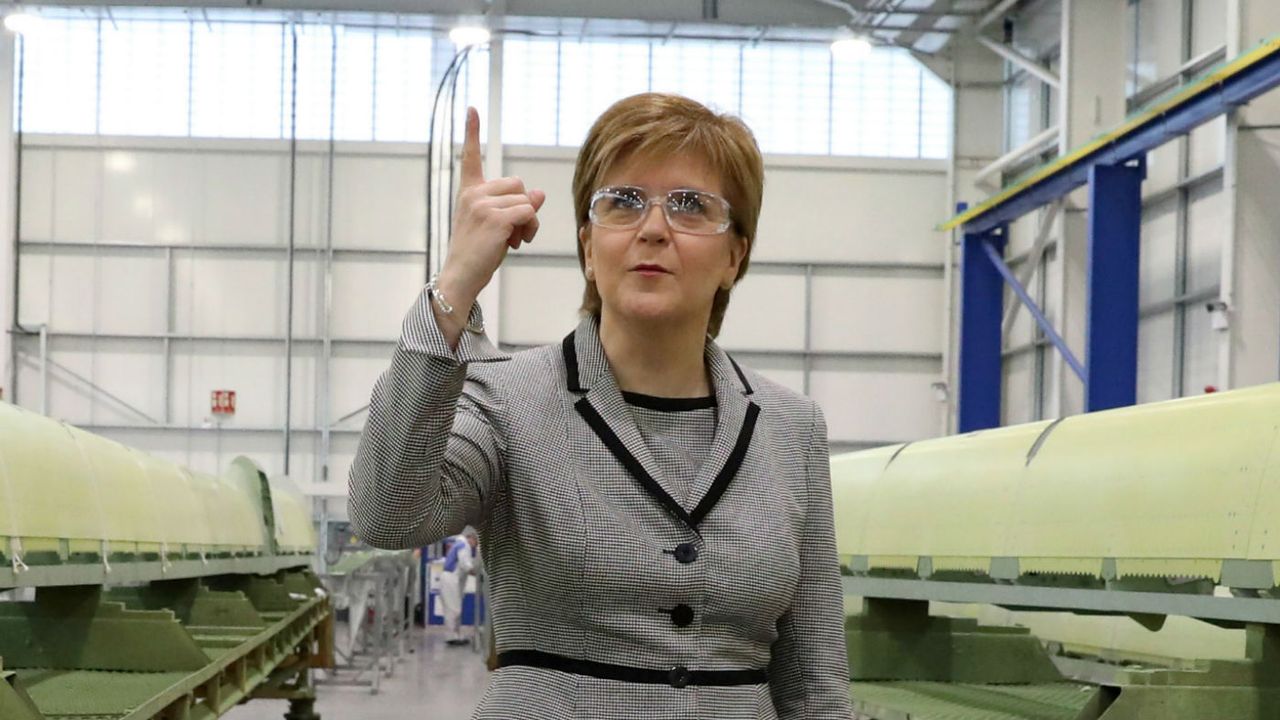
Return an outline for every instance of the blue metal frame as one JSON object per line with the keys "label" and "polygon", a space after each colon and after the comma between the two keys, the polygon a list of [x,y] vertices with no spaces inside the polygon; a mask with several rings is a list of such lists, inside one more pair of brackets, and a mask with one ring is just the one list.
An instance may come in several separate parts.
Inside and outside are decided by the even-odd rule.
{"label": "blue metal frame", "polygon": [[1032,315],[1038,325],[1058,351],[1062,353],[1066,362],[1082,381],[1086,380],[1086,371],[1083,365],[1071,351],[1066,342],[1051,324],[1040,308],[1004,261],[999,250],[991,243],[984,243],[983,247],[991,263]]}
{"label": "blue metal frame", "polygon": [[1145,156],[1146,152],[1182,135],[1280,85],[1280,54],[1268,57],[1224,79],[1218,86],[1156,116],[1116,138],[1110,143],[1099,148],[1022,190],[964,223],[965,233],[981,233],[1007,224],[1031,211],[1065,195],[1088,182],[1090,169],[1096,165],[1120,165]]}
{"label": "blue metal frame", "polygon": [[1086,356],[1088,363],[1084,378],[1086,412],[1126,406],[1136,403],[1139,308],[1139,272],[1141,209],[1141,184],[1145,176],[1145,162],[1126,165],[1095,165],[1090,170],[1088,230]]}
{"label": "blue metal frame", "polygon": [[959,379],[958,428],[962,432],[1000,425],[1001,407],[1003,281],[1001,275],[987,257],[985,248],[990,247],[1000,254],[1005,246],[1007,234],[1004,227],[981,234],[966,234],[963,241],[961,265],[961,290],[963,299],[961,310],[958,368]]}
{"label": "blue metal frame", "polygon": [[[1162,111],[963,222],[961,274],[961,317],[959,357],[958,430],[966,432],[1000,425],[1002,383],[1001,332],[1003,281],[1007,281],[1073,370],[1084,379],[1086,412],[1135,404],[1136,400],[1139,261],[1141,213],[1141,184],[1145,176],[1145,153],[1280,85],[1280,54],[1270,49],[1265,57],[1219,79],[1217,84]],[[1009,223],[1087,183],[1089,187],[1086,354],[1084,364],[1076,359],[1002,259]]]}

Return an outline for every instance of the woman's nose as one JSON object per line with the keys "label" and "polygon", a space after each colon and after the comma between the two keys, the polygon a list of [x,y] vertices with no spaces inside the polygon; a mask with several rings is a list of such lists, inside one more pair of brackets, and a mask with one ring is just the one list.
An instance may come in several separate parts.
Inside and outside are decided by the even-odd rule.
{"label": "woman's nose", "polygon": [[654,203],[647,208],[640,229],[639,239],[649,241],[669,241],[670,228],[661,205]]}

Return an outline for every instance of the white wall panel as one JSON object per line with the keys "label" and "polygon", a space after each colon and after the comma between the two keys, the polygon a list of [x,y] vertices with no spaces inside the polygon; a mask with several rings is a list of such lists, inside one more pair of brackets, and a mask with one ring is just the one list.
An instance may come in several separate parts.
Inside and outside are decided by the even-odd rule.
{"label": "white wall panel", "polygon": [[[94,266],[95,294],[91,305],[95,316],[94,325],[99,332],[127,334],[156,334],[165,332],[168,309],[166,302],[166,259],[160,251],[142,251],[114,252],[108,256],[86,260]],[[63,277],[56,277],[55,282],[64,283]],[[63,293],[55,293],[56,298]]]}
{"label": "white wall panel", "polygon": [[1220,116],[1197,128],[1189,134],[1189,176],[1193,177],[1202,173],[1221,167],[1223,163],[1225,148],[1225,117]]}
{"label": "white wall panel", "polygon": [[[284,427],[284,367],[283,342],[261,342],[186,341],[174,343],[173,366],[173,395],[174,423],[180,425],[198,425],[212,421],[210,409],[210,392],[218,388],[237,391],[237,413],[228,423],[243,427]],[[295,425],[310,426],[309,418],[314,417],[310,399],[314,394],[314,353],[295,344],[294,379]]]}
{"label": "white wall panel", "polygon": [[[779,384],[796,393],[804,394],[804,373],[802,368],[789,366],[794,364],[771,362],[772,358],[768,360],[762,359],[758,360],[749,358],[736,358],[740,363],[745,359],[751,368],[769,380]],[[823,400],[824,413],[829,404],[838,400]]]}
{"label": "white wall panel", "polygon": [[503,336],[498,341],[520,345],[534,345],[558,342],[579,323],[577,311],[581,303],[584,281],[575,261],[510,265],[502,269],[501,324]]}
{"label": "white wall panel", "polygon": [[45,241],[53,239],[55,222],[55,203],[54,198],[56,153],[52,151],[43,149],[26,149],[23,154],[21,180],[22,184],[20,209],[24,240]]}
{"label": "white wall panel", "polygon": [[1030,250],[1034,244],[1043,211],[1033,211],[1013,221],[1009,226],[1009,238],[1005,253],[1006,260],[1011,257],[1023,254]]}
{"label": "white wall panel", "polygon": [[1136,36],[1137,47],[1136,84],[1135,90],[1139,90],[1174,73],[1182,63],[1182,18],[1177,3],[1171,3],[1166,0],[1141,0],[1138,4]]}
{"label": "white wall panel", "polygon": [[204,472],[221,472],[238,456],[247,456],[272,475],[280,475],[282,468],[283,439],[279,434],[242,433],[212,428],[162,434],[129,429],[104,430],[99,433],[124,444],[145,449],[149,453]]}
{"label": "white wall panel", "polygon": [[[294,276],[294,305],[293,332],[296,337],[319,337],[323,331],[324,273],[323,254],[309,251],[295,251]],[[280,288],[280,303],[286,302],[285,290],[287,283],[287,278]],[[281,260],[285,267],[287,276],[287,260]]]}
{"label": "white wall panel", "polygon": [[[147,227],[137,235],[111,232],[109,220],[112,202],[107,198],[104,207],[104,225],[109,229],[103,233],[110,239],[141,241],[149,240],[167,244],[194,243],[205,197],[202,191],[202,165],[199,157],[189,153],[169,152],[142,153],[119,150],[106,153],[104,164],[108,175],[107,186],[115,185],[112,168],[127,164],[126,158],[130,155],[139,155],[138,170],[147,169],[149,186],[140,189],[151,197]],[[132,203],[120,207],[126,212],[140,214]]]}
{"label": "white wall panel", "polygon": [[197,242],[241,244],[248,243],[283,244],[287,241],[289,169],[287,156],[272,154],[209,153],[203,155],[202,218],[195,237]]}
{"label": "white wall panel", "polygon": [[[990,132],[990,128],[1002,126],[1003,122],[1002,94],[999,88],[973,88],[957,94],[958,136],[954,146],[964,148],[972,155],[993,160],[1004,153],[999,141],[1001,134]],[[973,183],[962,177],[957,187],[967,190],[973,187]],[[977,199],[976,190],[974,195],[959,199],[973,201]],[[988,61],[984,55],[984,62],[997,60],[993,54]],[[990,52],[982,48],[983,53]]]}
{"label": "white wall panel", "polygon": [[934,230],[935,225],[947,216],[945,175],[937,173],[847,172],[770,168],[767,172],[765,195],[754,258],[846,262],[941,262],[945,249],[946,236]]}
{"label": "white wall panel", "polygon": [[1184,395],[1192,396],[1201,394],[1206,386],[1217,384],[1218,361],[1218,332],[1212,329],[1210,315],[1202,304],[1189,307],[1185,326],[1184,371]]}
{"label": "white wall panel", "polygon": [[1136,389],[1138,402],[1143,403],[1170,399],[1173,392],[1173,361],[1172,354],[1177,342],[1174,332],[1174,310],[1140,320],[1138,331],[1138,380]]}
{"label": "white wall panel", "polygon": [[425,284],[424,271],[420,259],[391,255],[343,255],[333,268],[333,308],[332,335],[338,337],[390,339],[399,337],[403,318]]}
{"label": "white wall panel", "polygon": [[505,161],[505,175],[521,177],[527,189],[541,189],[548,196],[539,214],[540,230],[533,243],[526,246],[539,253],[561,253],[576,254],[577,239],[573,208],[572,187],[572,178],[574,170],[574,158],[570,156],[539,159],[520,156],[518,148],[510,151]]}
{"label": "white wall panel", "polygon": [[1144,197],[1169,189],[1179,182],[1179,146],[1184,140],[1176,140],[1166,143],[1147,153],[1147,173],[1146,178],[1142,185],[1142,192]]}
{"label": "white wall panel", "polygon": [[425,247],[426,209],[426,156],[358,156],[339,155],[335,162],[334,193],[334,245],[341,247],[387,247],[421,249]]}
{"label": "white wall panel", "polygon": [[198,335],[244,335],[257,336],[284,335],[286,265],[283,251],[277,257],[249,252],[205,253],[198,251],[177,251],[174,260],[174,308],[176,333]]}
{"label": "white wall panel", "polygon": [[[331,421],[335,422],[340,418],[356,411],[369,403],[374,385],[379,377],[389,366],[393,350],[392,346],[343,345],[335,347],[334,355],[330,362],[331,383],[330,388]],[[343,422],[339,427],[350,428],[360,428],[363,424],[366,414],[361,413]],[[319,426],[318,418],[315,424]]]}
{"label": "white wall panel", "polygon": [[55,255],[47,253],[29,253],[24,250],[21,259],[20,275],[18,279],[20,303],[19,323],[26,327],[30,327],[48,323],[50,315],[50,306],[52,302],[50,280],[50,274],[53,270]]}
{"label": "white wall panel", "polygon": [[[101,392],[99,388],[156,420],[162,419],[164,412],[164,365],[159,342],[140,343],[129,341],[66,339],[51,339],[49,357],[52,362],[47,368],[48,390],[48,415],[75,424],[146,424],[148,420]],[[28,344],[32,351],[22,362],[19,383],[19,402],[31,408],[39,408],[41,396],[40,361],[37,344]]]}
{"label": "white wall panel", "polygon": [[1139,281],[1139,305],[1145,305],[1170,299],[1175,295],[1176,285],[1177,230],[1178,204],[1176,196],[1170,196],[1163,201],[1145,208],[1142,215]]}
{"label": "white wall panel", "polygon": [[[804,274],[782,273],[756,269],[750,270],[733,291],[719,339],[724,348],[748,349],[801,350],[804,346]],[[815,291],[812,322],[815,332],[820,325],[825,326],[843,315],[837,307],[819,302]]]}
{"label": "white wall panel", "polygon": [[815,368],[811,381],[811,393],[821,401],[829,427],[829,435],[833,440],[886,441],[921,439],[936,434],[940,407],[931,385],[937,374],[878,371],[857,372],[846,369]]}
{"label": "white wall panel", "polygon": [[1005,359],[1005,374],[1002,395],[1003,404],[1002,415],[1004,424],[1019,424],[1035,420],[1034,383],[1035,351],[1021,353]]}
{"label": "white wall panel", "polygon": [[[330,448],[329,469],[328,482],[339,484],[339,487],[345,487],[358,445],[358,436],[349,434],[332,436]],[[328,499],[328,508],[333,516],[341,519],[347,517],[346,498]],[[306,476],[294,473],[294,477],[305,478]]]}
{"label": "white wall panel", "polygon": [[942,342],[942,306],[945,290],[940,278],[903,277],[838,277],[824,274],[814,277],[814,305],[816,314],[813,331],[814,347],[821,350],[847,351],[932,353],[939,352]]}
{"label": "white wall panel", "polygon": [[1226,44],[1228,5],[1229,0],[1192,0],[1192,31],[1191,56],[1197,56]]}
{"label": "white wall panel", "polygon": [[54,159],[52,198],[55,205],[50,240],[87,241],[102,238],[100,230],[100,206],[102,191],[102,159],[99,151],[79,149],[56,150]]}
{"label": "white wall panel", "polygon": [[131,250],[95,257],[80,249],[37,248],[24,249],[21,272],[21,319],[28,325],[48,324],[53,331],[84,333],[152,334],[164,332],[166,320],[164,256],[153,250]]}
{"label": "white wall panel", "polygon": [[1223,195],[1219,190],[1220,184],[1216,183],[1210,186],[1202,186],[1191,193],[1188,199],[1188,269],[1187,288],[1190,293],[1218,286],[1220,281],[1222,244],[1227,223]]}
{"label": "white wall panel", "polygon": [[[87,422],[93,411],[92,389],[86,383],[75,378],[71,373],[87,378],[93,370],[91,354],[74,350],[58,352],[51,348],[50,359],[66,368],[70,373],[42,365],[38,346],[32,343],[18,346],[18,384],[15,401],[26,408],[39,412],[43,407],[49,416],[59,420],[82,423]],[[47,374],[42,376],[42,367]]]}
{"label": "white wall panel", "polygon": [[[197,196],[197,183],[180,183],[172,189],[172,195],[156,183],[154,154],[127,150],[100,152],[97,159],[102,165],[100,238],[112,242],[146,242],[154,239],[155,216],[182,210],[179,203],[185,204]],[[190,222],[188,217],[184,224],[189,226]]]}

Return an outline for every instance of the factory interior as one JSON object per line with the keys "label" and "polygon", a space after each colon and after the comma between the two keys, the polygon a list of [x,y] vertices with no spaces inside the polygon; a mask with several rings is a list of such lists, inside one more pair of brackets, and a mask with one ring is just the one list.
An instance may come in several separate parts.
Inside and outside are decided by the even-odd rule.
{"label": "factory interior", "polygon": [[1279,720],[1280,695],[1280,2],[1262,0],[138,0],[137,4],[37,0],[0,8],[0,519],[0,720],[723,718],[901,720]]}

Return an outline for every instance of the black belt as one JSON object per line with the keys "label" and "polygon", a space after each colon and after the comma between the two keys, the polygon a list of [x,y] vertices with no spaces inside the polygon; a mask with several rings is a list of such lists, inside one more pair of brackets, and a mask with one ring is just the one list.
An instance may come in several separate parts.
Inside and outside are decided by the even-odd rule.
{"label": "black belt", "polygon": [[645,669],[577,659],[555,654],[532,650],[517,650],[500,653],[497,659],[499,668],[515,666],[530,666],[605,679],[637,683],[670,685],[675,688],[682,688],[690,685],[703,686],[731,686],[764,684],[768,682],[767,670],[761,669],[735,670],[690,670],[682,666],[676,666],[667,670]]}

